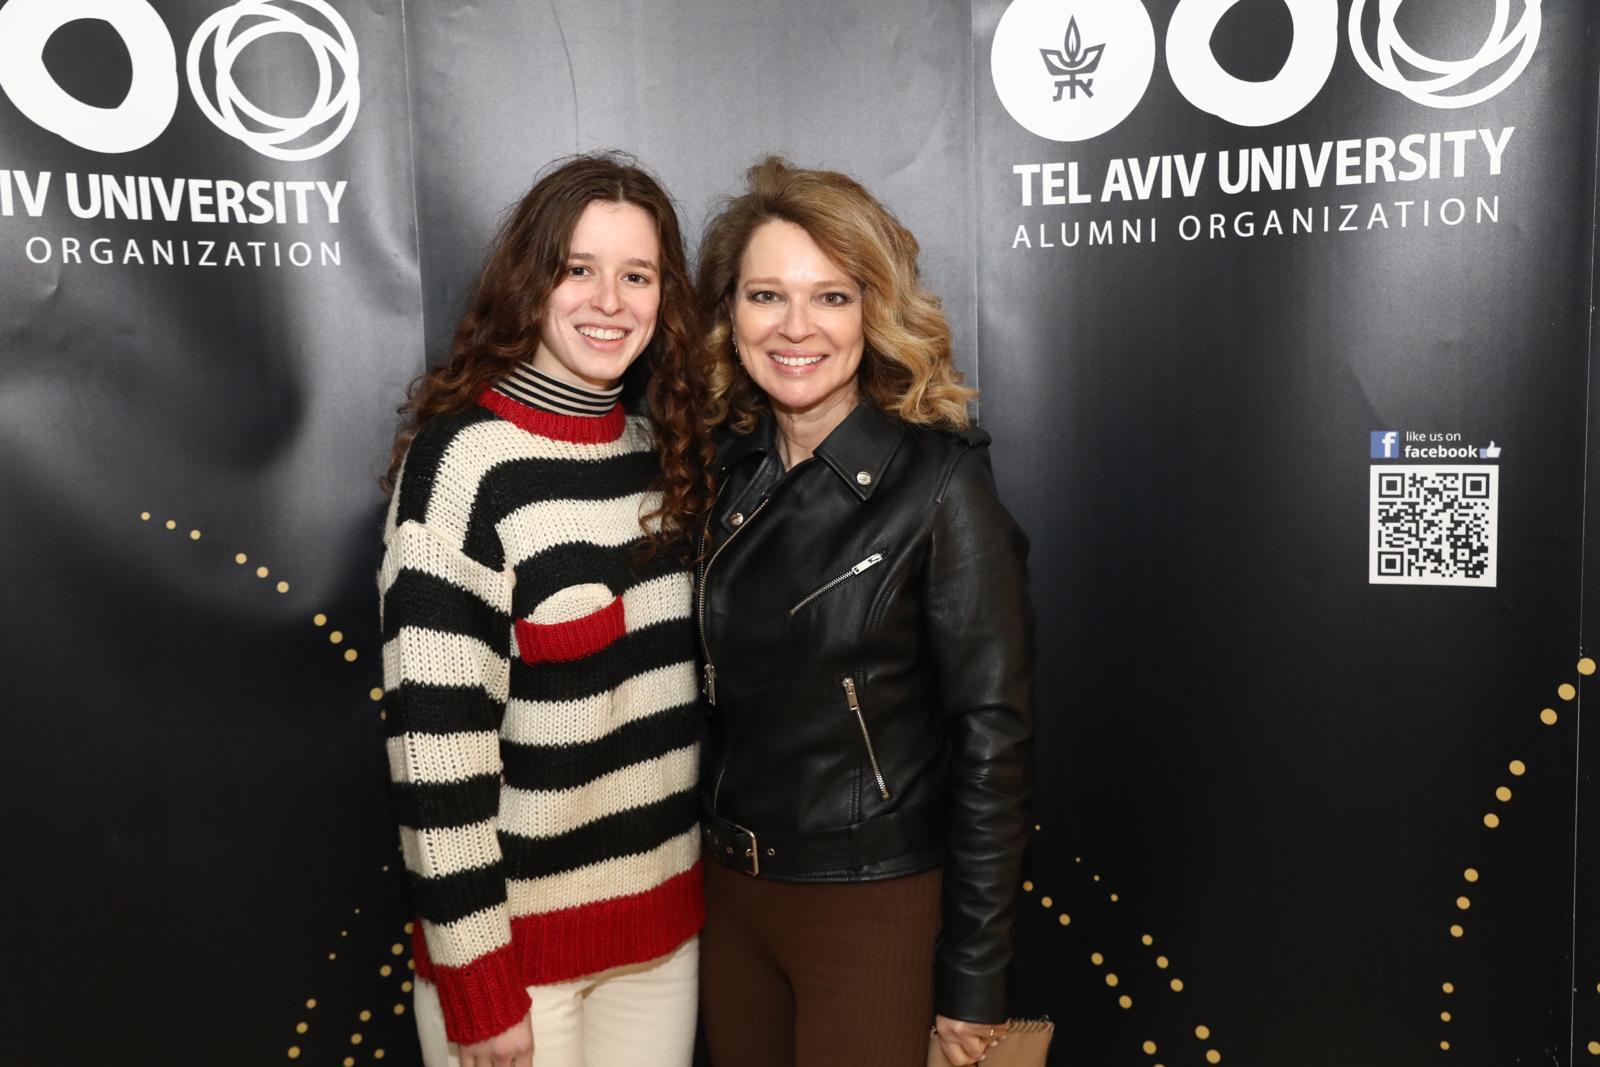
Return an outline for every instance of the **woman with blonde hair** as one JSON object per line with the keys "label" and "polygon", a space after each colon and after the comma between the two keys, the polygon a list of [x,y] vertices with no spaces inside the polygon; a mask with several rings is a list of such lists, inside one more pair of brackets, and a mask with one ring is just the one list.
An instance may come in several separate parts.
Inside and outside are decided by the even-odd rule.
{"label": "woman with blonde hair", "polygon": [[1026,824],[1031,728],[1031,625],[1023,536],[995,495],[985,432],[972,428],[941,305],[918,281],[916,238],[850,177],[768,159],[749,170],[747,187],[708,226],[697,285],[709,326],[701,364],[710,422],[721,429],[714,504],[704,526],[696,588],[703,694],[710,718],[701,783],[708,919],[702,938],[701,994],[715,1063],[814,1066],[846,1062],[922,1067],[932,1022],[949,1063],[974,1064],[1003,1036],[1014,905]]}

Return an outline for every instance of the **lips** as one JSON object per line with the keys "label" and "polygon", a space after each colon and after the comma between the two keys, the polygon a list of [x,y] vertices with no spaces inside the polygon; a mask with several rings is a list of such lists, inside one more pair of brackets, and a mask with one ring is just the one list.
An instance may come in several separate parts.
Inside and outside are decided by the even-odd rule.
{"label": "lips", "polygon": [[575,327],[577,333],[589,339],[600,341],[614,341],[619,340],[626,336],[629,331],[622,328],[613,328],[583,325]]}

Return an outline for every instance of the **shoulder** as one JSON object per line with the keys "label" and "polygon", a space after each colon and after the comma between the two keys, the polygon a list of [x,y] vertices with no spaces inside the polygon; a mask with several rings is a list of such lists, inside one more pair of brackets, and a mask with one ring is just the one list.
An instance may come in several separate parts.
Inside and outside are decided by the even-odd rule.
{"label": "shoulder", "polygon": [[478,490],[484,470],[493,465],[497,449],[492,439],[497,425],[507,425],[492,413],[475,405],[459,411],[438,415],[424,423],[408,447],[395,488],[391,527],[408,521],[427,522],[431,515],[438,519],[437,499],[447,497],[469,507]]}
{"label": "shoulder", "polygon": [[975,475],[991,484],[989,451],[990,435],[975,424],[959,429],[913,425],[907,425],[906,443],[921,462],[936,466],[939,472],[939,497],[943,497],[951,483],[968,481]]}
{"label": "shoulder", "polygon": [[626,418],[621,444],[625,451],[644,451],[654,449],[656,440],[656,430],[654,424],[648,416],[639,414],[629,414]]}

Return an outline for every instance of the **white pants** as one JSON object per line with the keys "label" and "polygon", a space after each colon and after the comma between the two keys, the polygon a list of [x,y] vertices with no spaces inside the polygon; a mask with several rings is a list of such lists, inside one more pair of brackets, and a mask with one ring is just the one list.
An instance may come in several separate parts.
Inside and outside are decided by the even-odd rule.
{"label": "white pants", "polygon": [[[651,961],[621,967],[565,983],[529,987],[534,1045],[533,1067],[689,1067],[693,1053],[697,1008],[698,938],[691,938],[672,952]],[[415,985],[414,1008],[425,1067],[459,1067],[458,1046],[447,1038],[438,993],[432,984],[418,979]]]}

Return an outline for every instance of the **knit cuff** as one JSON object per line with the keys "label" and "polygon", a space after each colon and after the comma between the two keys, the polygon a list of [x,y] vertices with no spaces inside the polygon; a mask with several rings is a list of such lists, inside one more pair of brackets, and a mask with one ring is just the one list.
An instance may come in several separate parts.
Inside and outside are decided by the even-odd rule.
{"label": "knit cuff", "polygon": [[521,980],[514,946],[509,944],[458,969],[433,965],[431,977],[437,988],[444,1018],[446,1033],[450,1040],[463,1045],[482,1041],[501,1034],[521,1021],[529,1012],[531,1000]]}

